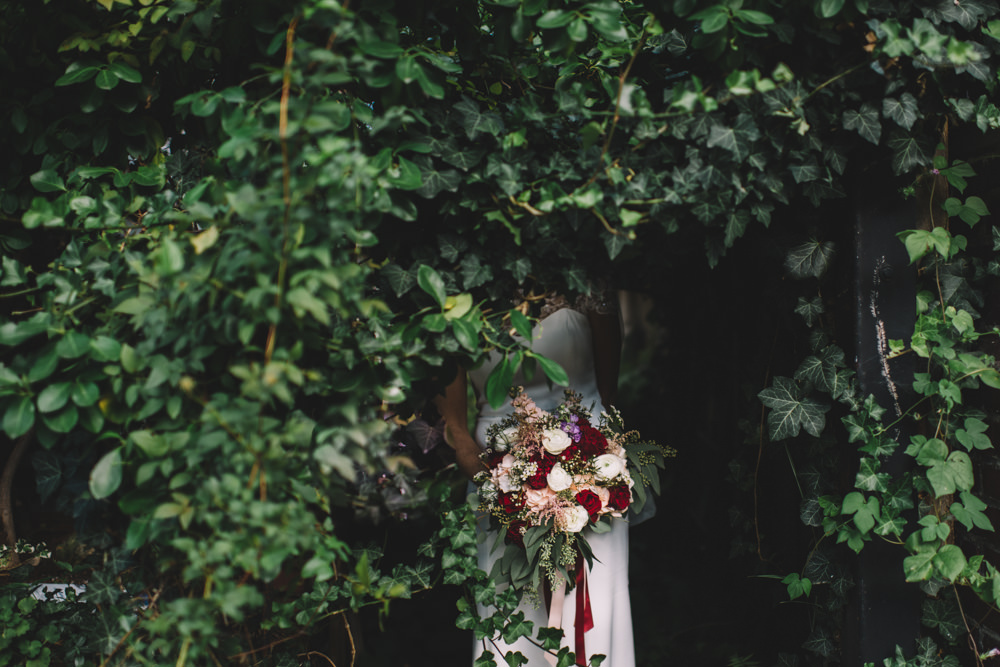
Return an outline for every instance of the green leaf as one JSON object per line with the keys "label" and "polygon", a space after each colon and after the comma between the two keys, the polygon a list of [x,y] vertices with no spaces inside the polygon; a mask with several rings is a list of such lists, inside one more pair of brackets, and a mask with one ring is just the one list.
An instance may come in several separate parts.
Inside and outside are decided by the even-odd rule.
{"label": "green leaf", "polygon": [[87,354],[90,350],[90,338],[86,335],[80,332],[70,331],[58,342],[55,349],[59,357],[70,359],[75,359]]}
{"label": "green leaf", "polygon": [[802,316],[805,320],[807,326],[812,327],[819,321],[820,317],[825,311],[821,297],[814,297],[810,299],[803,297],[799,297],[794,312]]}
{"label": "green leaf", "polygon": [[[950,642],[955,642],[965,634],[963,617],[952,596],[943,596],[938,599],[927,598],[923,602],[920,616],[923,625],[937,631]],[[931,654],[933,661],[924,664],[933,665],[938,665],[938,653],[935,649]]]}
{"label": "green leaf", "polygon": [[503,124],[499,116],[493,113],[481,113],[477,104],[471,98],[463,97],[461,101],[456,104],[454,108],[462,117],[462,124],[468,138],[474,141],[480,134],[485,133],[495,136],[500,134],[503,130]]}
{"label": "green leaf", "polygon": [[911,582],[924,581],[930,578],[934,570],[933,560],[934,562],[935,552],[931,551],[919,552],[904,559],[903,565],[906,581]]}
{"label": "green leaf", "polygon": [[101,69],[96,66],[84,66],[77,62],[72,62],[67,68],[66,72],[58,79],[54,83],[55,86],[65,86],[86,81],[94,77]]}
{"label": "green leaf", "polygon": [[541,15],[536,22],[537,27],[543,29],[550,29],[559,28],[567,25],[573,21],[576,17],[575,13],[571,11],[559,10],[550,10]]}
{"label": "green leaf", "polygon": [[965,569],[967,562],[966,558],[961,548],[954,544],[947,544],[942,547],[933,558],[934,569],[944,578],[952,583],[962,572]]}
{"label": "green leaf", "polygon": [[136,445],[150,457],[159,457],[165,454],[170,450],[166,439],[158,435],[147,429],[143,429],[131,432],[129,437]]}
{"label": "green leaf", "polygon": [[935,463],[927,472],[927,477],[930,482],[936,497],[941,497],[953,493],[958,490],[970,491],[974,482],[973,470],[971,460],[966,452],[954,451],[948,457],[946,461]]}
{"label": "green leaf", "polygon": [[830,18],[835,16],[841,11],[845,3],[845,0],[820,0],[817,10],[818,15],[822,18]]}
{"label": "green leaf", "polygon": [[401,297],[416,285],[417,281],[413,274],[403,269],[398,264],[390,263],[381,269],[381,274],[386,280],[397,297]]}
{"label": "green leaf", "polygon": [[917,138],[905,135],[890,138],[889,146],[894,152],[892,163],[894,172],[898,174],[903,174],[929,164],[931,160],[929,153]]}
{"label": "green leaf", "polygon": [[415,190],[420,188],[424,185],[422,173],[420,169],[417,165],[403,157],[398,157],[398,167],[387,172],[387,176],[390,183],[396,187],[405,190]]}
{"label": "green leaf", "polygon": [[536,359],[548,379],[554,383],[561,386],[568,386],[569,381],[567,373],[559,363],[540,355],[532,354],[531,356]]}
{"label": "green leaf", "polygon": [[858,110],[848,110],[843,113],[842,119],[843,127],[848,130],[855,130],[865,139],[872,143],[877,145],[880,141],[882,129],[878,111],[872,104],[866,103]]}
{"label": "green leaf", "polygon": [[909,130],[919,117],[918,105],[915,97],[909,93],[904,93],[899,99],[891,98],[885,98],[883,101],[883,115],[892,120],[905,129]]}
{"label": "green leaf", "polygon": [[989,437],[984,434],[989,425],[977,418],[966,418],[964,422],[964,429],[957,429],[955,433],[957,441],[961,444],[968,450],[979,449],[984,450],[992,448],[992,443]]}
{"label": "green leaf", "polygon": [[879,472],[881,464],[878,459],[871,457],[863,457],[859,465],[859,470],[856,476],[855,483],[855,487],[864,491],[883,492],[887,490],[890,479],[890,476],[886,473]]}
{"label": "green leaf", "polygon": [[54,413],[42,414],[42,421],[52,432],[61,434],[68,433],[77,425],[79,418],[79,413],[75,405],[69,403],[60,410]]}
{"label": "green leaf", "polygon": [[447,296],[446,289],[444,281],[438,272],[431,265],[421,265],[418,270],[417,282],[422,289],[433,297],[440,307],[444,307]]}
{"label": "green leaf", "polygon": [[512,362],[509,356],[505,356],[493,369],[488,376],[485,385],[485,392],[487,400],[494,409],[501,407],[505,402],[510,389],[515,369],[516,362]]}
{"label": "green leaf", "polygon": [[992,523],[984,512],[987,508],[987,504],[966,490],[960,493],[961,502],[953,502],[949,510],[958,521],[964,525],[967,530],[972,530],[976,527],[993,532],[994,530]]}
{"label": "green leaf", "polygon": [[510,309],[509,314],[511,324],[517,333],[526,340],[532,340],[533,334],[533,330],[530,322],[526,316],[516,309]]}
{"label": "green leaf", "polygon": [[90,493],[97,499],[106,498],[116,491],[122,482],[122,466],[121,447],[116,447],[102,457],[90,472]]}
{"label": "green leaf", "polygon": [[478,346],[478,333],[475,326],[471,322],[461,319],[454,319],[452,323],[454,334],[460,345],[467,350],[471,352],[476,350]]}
{"label": "green leaf", "polygon": [[799,386],[794,380],[779,376],[774,378],[774,384],[758,393],[759,398],[763,404],[771,409],[768,417],[769,435],[772,440],[781,440],[797,436],[801,429],[818,438],[825,425],[825,413],[831,408],[811,398],[803,397]]}
{"label": "green leaf", "polygon": [[112,63],[109,67],[109,71],[113,73],[118,79],[131,83],[140,83],[142,80],[142,76],[137,70],[119,61]]}
{"label": "green leaf", "polygon": [[835,245],[830,241],[821,242],[817,240],[812,240],[795,247],[789,251],[784,263],[785,267],[794,278],[821,277],[829,267],[835,255]]}
{"label": "green leaf", "polygon": [[38,409],[40,413],[49,413],[54,412],[60,409],[69,401],[73,388],[73,384],[68,382],[52,383],[45,387],[39,394],[37,399]]}
{"label": "green leaf", "polygon": [[36,190],[43,192],[47,192],[66,191],[66,187],[62,178],[53,169],[44,169],[32,174],[29,180]]}
{"label": "green leaf", "polygon": [[117,86],[119,82],[119,78],[109,69],[101,69],[97,74],[95,80],[95,84],[99,89],[106,90],[111,90]]}
{"label": "green leaf", "polygon": [[31,397],[24,396],[16,399],[13,403],[8,404],[3,419],[3,431],[11,438],[16,438],[21,436],[28,432],[34,424],[35,414],[35,404]]}

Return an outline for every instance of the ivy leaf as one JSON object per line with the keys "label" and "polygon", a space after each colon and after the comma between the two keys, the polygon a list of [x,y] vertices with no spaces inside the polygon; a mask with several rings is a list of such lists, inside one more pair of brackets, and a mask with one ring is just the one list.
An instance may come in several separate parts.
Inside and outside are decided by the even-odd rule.
{"label": "ivy leaf", "polygon": [[442,171],[426,168],[421,171],[422,181],[415,189],[416,193],[423,197],[430,199],[436,196],[443,191],[456,192],[461,185],[462,181],[461,175],[457,170],[449,169]]}
{"label": "ivy leaf", "polygon": [[794,278],[821,277],[829,267],[835,253],[835,246],[831,241],[821,242],[817,240],[813,240],[794,247],[785,258],[785,267]]}
{"label": "ivy leaf", "polygon": [[412,273],[405,270],[396,264],[389,264],[382,268],[382,275],[387,281],[398,298],[405,294],[417,284],[417,279]]}
{"label": "ivy leaf", "polygon": [[919,167],[929,165],[931,161],[929,151],[917,138],[906,135],[901,135],[890,139],[889,146],[894,152],[892,163],[894,171],[897,175],[907,173]]}
{"label": "ivy leaf", "polygon": [[941,2],[935,8],[943,20],[958,23],[967,30],[974,30],[981,19],[988,18],[995,9],[992,3],[988,6],[976,0],[961,0],[961,2]]}
{"label": "ivy leaf", "polygon": [[821,297],[814,297],[810,299],[803,297],[799,297],[794,312],[802,316],[805,320],[807,326],[812,327],[818,322],[820,317],[825,311]]}
{"label": "ivy leaf", "polygon": [[802,645],[803,648],[824,657],[830,657],[837,651],[837,646],[828,629],[818,625]]}
{"label": "ivy leaf", "polygon": [[468,246],[467,242],[463,238],[452,235],[443,235],[438,240],[440,253],[442,258],[449,262],[457,262],[463,253],[467,250]]}
{"label": "ivy leaf", "polygon": [[35,451],[32,461],[35,472],[36,489],[42,501],[45,502],[58,488],[62,480],[62,467],[60,458],[54,451],[40,449]]}
{"label": "ivy leaf", "polygon": [[712,124],[706,144],[707,147],[719,147],[729,151],[737,162],[744,162],[752,152],[752,143],[760,137],[760,133],[749,114],[740,114],[732,128],[716,124]]}
{"label": "ivy leaf", "polygon": [[814,163],[809,164],[795,164],[789,166],[789,170],[797,184],[817,180],[822,176],[822,172],[819,166]]}
{"label": "ivy leaf", "polygon": [[811,398],[802,398],[800,386],[793,379],[777,376],[772,386],[761,391],[758,396],[762,403],[771,409],[768,418],[769,434],[772,440],[781,440],[797,436],[801,429],[814,436],[818,437],[825,425],[825,413],[831,408]]}
{"label": "ivy leaf", "polygon": [[463,288],[467,290],[480,286],[493,278],[492,270],[489,265],[483,265],[480,259],[477,255],[468,255],[462,259],[460,272],[463,283]]}
{"label": "ivy leaf", "polygon": [[897,510],[886,507],[885,506],[874,529],[875,533],[881,536],[885,536],[894,535],[898,537],[902,535],[906,525],[906,520],[902,518]]}
{"label": "ivy leaf", "polygon": [[855,487],[866,491],[881,492],[887,490],[890,477],[887,473],[883,473],[879,472],[880,464],[879,460],[870,456],[862,458],[859,465],[859,470],[856,476]]}
{"label": "ivy leaf", "polygon": [[463,96],[462,100],[455,105],[454,109],[462,115],[462,125],[469,140],[475,140],[480,134],[485,133],[495,136],[500,134],[503,130],[503,123],[498,115],[491,113],[482,114],[478,106],[472,99]]}
{"label": "ivy leaf", "polygon": [[952,596],[946,596],[939,599],[926,598],[922,604],[921,619],[922,624],[939,632],[952,643],[964,634],[964,622]]}
{"label": "ivy leaf", "polygon": [[824,348],[815,355],[810,355],[801,363],[794,376],[796,380],[810,382],[821,389],[831,394],[834,399],[838,398],[846,388],[846,381],[839,371],[845,364],[843,351],[839,348],[831,345]]}
{"label": "ivy leaf", "polygon": [[892,120],[905,129],[909,130],[919,117],[917,100],[911,93],[904,93],[899,99],[891,98],[885,98],[883,101],[883,115]]}
{"label": "ivy leaf", "polygon": [[857,111],[853,110],[848,110],[843,113],[842,119],[843,127],[848,130],[855,130],[865,139],[878,146],[880,140],[882,129],[878,111],[872,104],[866,103]]}

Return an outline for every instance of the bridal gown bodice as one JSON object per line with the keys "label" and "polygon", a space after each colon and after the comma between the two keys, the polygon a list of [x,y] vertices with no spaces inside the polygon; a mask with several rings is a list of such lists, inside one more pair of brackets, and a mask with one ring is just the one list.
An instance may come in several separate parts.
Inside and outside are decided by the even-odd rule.
{"label": "bridal gown bodice", "polygon": [[[590,411],[596,423],[602,409],[595,375],[592,336],[587,316],[582,312],[569,308],[561,308],[537,323],[534,328],[532,351],[560,364],[567,374],[570,388],[583,396],[582,405]],[[492,423],[498,421],[511,412],[509,399],[504,405],[496,409],[492,408],[486,400],[483,389],[488,375],[501,358],[498,353],[492,352],[485,363],[468,374],[477,392],[479,415],[475,437],[482,447],[486,441],[485,429]],[[549,383],[541,368],[537,368],[531,380],[526,379],[521,369],[516,372],[513,381],[513,386],[523,386],[526,394],[543,410],[552,410],[565,400],[564,387]]]}
{"label": "bridal gown bodice", "polygon": [[[595,625],[585,636],[585,647],[588,658],[595,654],[607,655],[603,667],[631,667],[635,665],[628,579],[628,522],[616,518],[609,533],[589,534],[587,538],[596,559],[588,575],[589,592]],[[560,364],[567,373],[570,388],[583,396],[582,405],[590,411],[593,423],[597,423],[602,409],[595,372],[592,334],[587,314],[570,308],[561,308],[534,325],[532,350]],[[510,400],[497,410],[489,406],[483,390],[488,374],[500,360],[500,355],[493,353],[486,363],[468,373],[477,393],[479,413],[474,434],[481,446],[485,444],[487,428],[511,412]],[[529,382],[519,369],[512,384],[523,386],[527,395],[543,410],[551,410],[565,400],[564,388],[549,382],[539,367]],[[528,667],[543,667],[549,663],[541,650],[523,638],[510,645],[498,640],[496,647],[488,642],[485,648],[499,658],[508,651],[519,651],[529,659]],[[563,644],[574,651],[575,589],[567,593],[561,624],[565,634]],[[548,625],[548,615],[543,606],[525,602],[519,610],[525,613],[526,619],[535,623],[535,629]],[[488,538],[479,545],[479,567],[488,572],[503,549],[489,553],[494,540]],[[485,650],[482,642],[475,642],[474,659]],[[488,614],[492,611],[481,607],[479,613]]]}

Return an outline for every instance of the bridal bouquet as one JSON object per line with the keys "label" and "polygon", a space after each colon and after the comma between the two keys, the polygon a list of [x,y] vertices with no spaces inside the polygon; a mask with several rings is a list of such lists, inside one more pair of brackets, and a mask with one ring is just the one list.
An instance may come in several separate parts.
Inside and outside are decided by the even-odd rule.
{"label": "bridal bouquet", "polygon": [[590,413],[581,405],[581,396],[567,389],[565,401],[551,412],[540,410],[520,387],[513,391],[513,414],[489,428],[487,448],[483,455],[488,470],[476,475],[481,510],[489,514],[499,534],[496,549],[503,540],[506,549],[494,568],[493,576],[501,577],[515,587],[538,592],[537,586],[547,580],[553,586],[578,579],[584,557],[589,567],[593,558],[585,535],[610,531],[610,518],[637,513],[647,500],[648,487],[659,494],[658,469],[673,450],[642,441],[637,431],[626,432],[619,413],[612,408],[593,425]]}

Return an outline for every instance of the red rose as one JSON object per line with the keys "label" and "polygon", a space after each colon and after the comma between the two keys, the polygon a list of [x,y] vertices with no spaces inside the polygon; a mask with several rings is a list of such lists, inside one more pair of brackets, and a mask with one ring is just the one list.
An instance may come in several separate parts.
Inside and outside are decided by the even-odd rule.
{"label": "red rose", "polygon": [[527,479],[526,485],[532,489],[537,490],[544,489],[547,485],[547,474],[543,474],[542,472],[537,472]]}
{"label": "red rose", "polygon": [[524,548],[523,535],[521,531],[524,526],[526,526],[526,522],[522,521],[516,521],[509,524],[506,535],[508,541],[521,547]]}
{"label": "red rose", "polygon": [[614,486],[609,488],[610,496],[608,506],[619,511],[623,511],[629,506],[631,499],[631,494],[628,486],[623,484]]}
{"label": "red rose", "polygon": [[569,446],[558,455],[562,461],[568,461],[576,457],[581,450],[580,445],[574,444]]}
{"label": "red rose", "polygon": [[511,515],[516,514],[524,506],[519,496],[517,493],[501,493],[498,499],[500,505],[506,514]]}
{"label": "red rose", "polygon": [[585,421],[581,421],[579,424],[581,432],[581,437],[579,443],[580,450],[585,457],[592,458],[601,455],[607,451],[607,440],[603,434]]}
{"label": "red rose", "polygon": [[491,469],[497,468],[503,460],[505,453],[489,450],[487,454],[487,467]]}
{"label": "red rose", "polygon": [[587,510],[591,521],[596,521],[598,514],[601,510],[602,504],[598,495],[592,491],[588,490],[584,490],[577,493],[575,497],[577,502]]}

